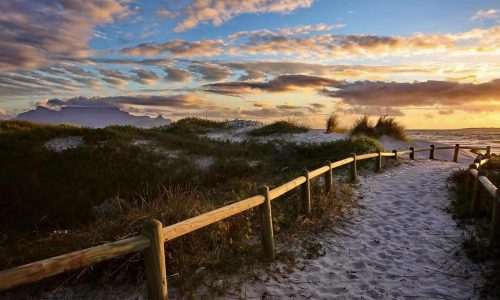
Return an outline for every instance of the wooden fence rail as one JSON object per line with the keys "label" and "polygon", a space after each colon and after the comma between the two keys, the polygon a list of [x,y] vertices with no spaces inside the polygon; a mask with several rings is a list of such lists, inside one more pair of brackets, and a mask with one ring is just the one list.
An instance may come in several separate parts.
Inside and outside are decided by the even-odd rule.
{"label": "wooden fence rail", "polygon": [[[491,216],[490,233],[489,238],[492,245],[500,244],[500,189],[497,187],[488,179],[486,171],[479,169],[489,160],[487,158],[470,165],[467,178],[466,189],[467,189],[466,196],[468,197],[472,197],[471,202],[471,212],[472,216],[477,216],[481,206],[481,200],[483,191],[487,193],[493,200]],[[473,184],[472,192],[470,192],[470,185]],[[487,148],[487,155],[491,154],[490,153]]]}
{"label": "wooden fence rail", "polygon": [[[359,155],[354,154],[350,157],[334,162],[325,162],[324,166],[312,171],[304,170],[304,174],[281,185],[271,190],[266,186],[261,187],[260,194],[223,207],[165,227],[158,220],[149,220],[144,223],[142,235],[85,249],[5,270],[0,272],[0,291],[37,281],[68,271],[76,269],[124,255],[136,252],[144,251],[146,268],[148,293],[149,299],[168,299],[165,265],[164,243],[171,240],[253,208],[260,207],[262,223],[262,243],[266,259],[273,260],[275,255],[272,222],[271,202],[286,193],[300,187],[302,197],[304,214],[309,214],[311,209],[310,180],[325,173],[325,190],[329,191],[332,186],[333,175],[332,170],[351,163],[349,177],[351,182],[357,181],[357,162],[368,159],[376,158],[376,172],[381,171],[381,157],[392,157],[396,159],[400,156],[408,154],[412,160],[416,152],[430,151],[430,158],[434,159],[434,151],[442,149],[460,149],[460,146],[434,147],[432,144],[429,148],[413,149],[402,151],[368,153]],[[494,188],[481,176],[476,176],[491,194],[493,191],[496,198],[494,216],[500,216],[500,208],[498,194],[498,189]],[[471,165],[471,174],[487,161],[486,159]],[[461,149],[483,149],[490,153],[489,147],[485,148],[471,147],[461,147]],[[495,231],[500,229],[497,221]],[[454,155],[454,162],[459,158]]]}

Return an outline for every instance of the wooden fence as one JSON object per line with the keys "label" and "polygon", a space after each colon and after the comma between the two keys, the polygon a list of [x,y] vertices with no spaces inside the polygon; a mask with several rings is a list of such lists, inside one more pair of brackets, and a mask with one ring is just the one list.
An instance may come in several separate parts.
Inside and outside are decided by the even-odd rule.
{"label": "wooden fence", "polygon": [[[145,256],[148,295],[148,299],[168,299],[168,294],[165,265],[164,243],[171,240],[253,208],[259,206],[262,223],[262,231],[261,236],[263,249],[266,259],[273,260],[275,256],[271,202],[286,193],[300,187],[303,213],[308,216],[311,211],[311,195],[310,180],[324,174],[326,191],[331,190],[333,178],[332,170],[350,164],[349,173],[349,179],[352,183],[357,181],[357,161],[376,158],[375,172],[381,171],[382,165],[382,157],[391,157],[395,159],[403,155],[409,155],[410,159],[414,159],[415,153],[429,151],[429,159],[435,159],[435,150],[448,149],[454,149],[453,161],[457,163],[459,150],[464,149],[479,151],[486,151],[486,155],[490,154],[490,147],[482,148],[457,145],[453,146],[435,147],[431,144],[429,148],[414,149],[413,147],[404,151],[380,152],[357,155],[353,154],[347,158],[334,162],[327,161],[324,166],[312,171],[304,170],[303,175],[272,189],[267,186],[261,186],[260,194],[166,227],[158,220],[147,220],[143,225],[142,234],[129,238],[69,253],[5,270],[0,272],[0,291],[6,290],[50,277],[65,272],[128,254],[143,251]],[[498,201],[498,189],[494,188],[494,193],[496,197],[494,215],[499,220],[500,212]],[[476,176],[489,192],[493,192],[491,184],[487,184],[484,176]],[[495,221],[495,230],[498,230],[499,221]]]}
{"label": "wooden fence", "polygon": [[491,217],[490,232],[489,238],[492,245],[499,244],[500,242],[500,189],[497,187],[489,180],[487,171],[479,168],[488,161],[488,157],[475,163],[470,165],[467,175],[466,191],[466,196],[472,198],[470,211],[472,216],[477,216],[481,206],[481,202],[483,191],[493,198]]}

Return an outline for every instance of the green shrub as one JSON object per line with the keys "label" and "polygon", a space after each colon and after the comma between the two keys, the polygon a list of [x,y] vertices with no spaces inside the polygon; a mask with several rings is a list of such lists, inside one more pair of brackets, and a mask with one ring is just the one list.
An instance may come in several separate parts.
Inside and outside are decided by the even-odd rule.
{"label": "green shrub", "polygon": [[165,127],[165,131],[170,133],[190,135],[198,134],[202,134],[212,130],[219,129],[224,129],[226,122],[217,121],[195,117],[188,117],[179,120],[170,125]]}
{"label": "green shrub", "polygon": [[285,134],[302,133],[310,131],[308,127],[301,124],[298,121],[292,120],[283,121],[278,121],[271,124],[267,125],[251,130],[248,134],[252,136],[266,136],[274,134]]}

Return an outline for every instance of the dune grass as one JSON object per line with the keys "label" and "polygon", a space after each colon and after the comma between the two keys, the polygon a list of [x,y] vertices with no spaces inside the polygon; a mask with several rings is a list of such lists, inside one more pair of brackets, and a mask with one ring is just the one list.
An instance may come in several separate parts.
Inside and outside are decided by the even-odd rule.
{"label": "dune grass", "polygon": [[404,126],[397,122],[397,121],[394,117],[390,117],[384,116],[379,117],[375,125],[369,119],[366,115],[356,120],[351,130],[351,135],[363,135],[375,138],[379,138],[383,136],[387,136],[403,141],[407,141],[408,139]]}
{"label": "dune grass", "polygon": [[258,137],[259,136],[266,136],[276,134],[285,134],[304,133],[309,131],[308,127],[295,120],[284,120],[278,121],[249,131],[249,135]]}
{"label": "dune grass", "polygon": [[[298,176],[303,168],[314,169],[327,160],[333,161],[344,158],[351,152],[362,153],[374,151],[381,148],[377,141],[364,137],[319,144],[297,144],[286,142],[257,143],[249,141],[237,144],[209,140],[194,134],[222,126],[210,121],[189,119],[171,127],[143,129],[125,126],[114,126],[98,129],[67,126],[37,125],[25,122],[0,121],[0,229],[3,235],[0,245],[0,270],[137,234],[145,218],[157,218],[167,225],[257,194],[259,185],[268,184],[271,188]],[[243,266],[260,260],[260,245],[255,247],[255,237],[259,235],[259,217],[254,211],[249,211],[171,242],[167,247],[168,274],[177,274],[171,283],[187,291],[200,282],[195,271],[202,266],[218,272],[233,272]],[[349,201],[348,190],[340,183],[333,193],[326,197],[315,194],[312,217],[306,221],[300,214],[300,200],[294,193],[284,199],[273,201],[273,214],[277,237],[290,235],[330,220],[329,213],[343,211],[341,204]],[[99,264],[79,275],[78,278],[93,281],[107,278],[117,282],[141,281],[143,275],[142,262],[139,254]],[[58,152],[47,149],[44,144],[53,138],[83,136],[84,144],[76,148]],[[195,161],[209,157],[214,163],[205,168],[200,168]],[[80,272],[53,279],[56,285]],[[135,144],[137,140],[149,141],[143,145]]]}

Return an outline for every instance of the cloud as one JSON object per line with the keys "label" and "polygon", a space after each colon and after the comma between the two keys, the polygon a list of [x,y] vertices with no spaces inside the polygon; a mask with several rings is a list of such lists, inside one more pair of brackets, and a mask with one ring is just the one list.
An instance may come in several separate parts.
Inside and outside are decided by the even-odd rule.
{"label": "cloud", "polygon": [[178,57],[209,57],[218,55],[222,53],[224,44],[223,40],[203,40],[190,42],[182,40],[172,40],[161,44],[153,43],[146,43],[133,47],[124,48],[121,52],[126,55],[137,56],[151,56],[161,54],[167,54]]}
{"label": "cloud", "polygon": [[102,67],[96,67],[96,68],[99,72],[101,75],[101,79],[107,83],[115,87],[116,88],[122,88],[128,85],[128,82],[132,80],[133,78],[129,75],[121,72],[117,70],[110,69]]}
{"label": "cloud", "polygon": [[317,89],[340,84],[340,82],[336,80],[324,77],[304,75],[282,75],[265,82],[255,82],[241,81],[217,83],[203,85],[203,89],[208,92],[236,96],[242,94],[253,92],[257,90],[271,93],[284,92],[304,88],[315,88]]}
{"label": "cloud", "polygon": [[340,98],[345,102],[352,105],[401,107],[412,106],[432,106],[436,105],[453,106],[476,103],[477,102],[493,102],[499,100],[500,90],[500,79],[496,79],[491,81],[479,84],[442,81],[430,81],[406,83],[397,82],[365,81],[359,81],[351,83],[346,83],[336,86],[337,90],[323,91],[323,94],[335,98]]}
{"label": "cloud", "polygon": [[[305,8],[309,7],[313,4],[314,0],[247,0],[243,1],[235,0],[196,0],[186,7],[182,8],[179,13],[183,18],[174,29],[175,32],[180,32],[197,27],[200,24],[210,23],[216,27],[228,21],[236,16],[243,14],[276,13],[288,13],[299,8]],[[166,16],[170,17],[170,14]]]}
{"label": "cloud", "polygon": [[358,106],[356,105],[349,108],[343,108],[337,109],[337,111],[349,115],[354,114],[358,115],[379,116],[405,116],[404,112],[397,108],[381,106]]}
{"label": "cloud", "polygon": [[441,115],[451,115],[455,112],[451,109],[445,109],[447,110],[442,110],[438,111],[438,114]]}
{"label": "cloud", "polygon": [[134,80],[139,83],[145,85],[151,85],[156,83],[160,78],[155,72],[149,70],[139,69],[133,69],[132,72],[136,74],[135,75]]}
{"label": "cloud", "polygon": [[72,61],[81,60],[88,56],[91,52],[87,44],[92,37],[95,26],[112,22],[117,19],[128,16],[132,13],[124,2],[117,0],[92,0],[86,1],[64,0],[42,1],[12,0],[1,0],[0,5],[0,71],[35,68],[40,67],[64,60]]}
{"label": "cloud", "polygon": [[498,10],[496,9],[490,9],[486,10],[480,10],[475,13],[470,19],[471,20],[490,20],[497,19],[498,17]]}
{"label": "cloud", "polygon": [[[339,59],[370,58],[389,57],[443,53],[450,55],[495,55],[500,53],[500,25],[484,29],[473,29],[469,31],[453,34],[423,34],[419,33],[409,36],[382,36],[357,34],[345,35],[324,34],[309,36],[291,36],[267,30],[263,30],[252,33],[235,33],[250,37],[236,43],[220,39],[192,41],[174,40],[163,43],[148,43],[123,49],[122,53],[128,55],[150,55],[166,54],[176,57],[211,57],[223,54],[237,57],[244,56],[291,56]],[[232,35],[233,40],[238,36]]]}
{"label": "cloud", "polygon": [[103,97],[99,96],[91,97],[85,97],[81,96],[62,100],[60,99],[49,99],[38,104],[54,108],[57,107],[117,107],[125,105],[152,107],[164,107],[180,109],[212,109],[216,108],[216,105],[200,98],[194,94],[178,94],[176,95],[154,96],[150,95],[118,96],[111,96]]}
{"label": "cloud", "polygon": [[208,81],[212,82],[217,81],[222,81],[228,79],[232,74],[231,70],[228,67],[219,65],[214,63],[206,62],[197,62],[192,64],[189,68],[192,72],[198,73],[203,81]]}
{"label": "cloud", "polygon": [[251,39],[263,38],[264,37],[282,36],[303,35],[309,34],[313,32],[322,32],[345,27],[346,25],[342,24],[328,25],[321,23],[314,25],[298,25],[294,27],[289,27],[276,30],[270,30],[266,29],[251,31],[242,31],[232,34],[227,38],[230,40],[236,40],[243,37],[247,37]]}
{"label": "cloud", "polygon": [[172,67],[165,67],[164,69],[166,73],[165,79],[176,82],[187,82],[191,80],[191,75],[189,71],[180,68]]}

